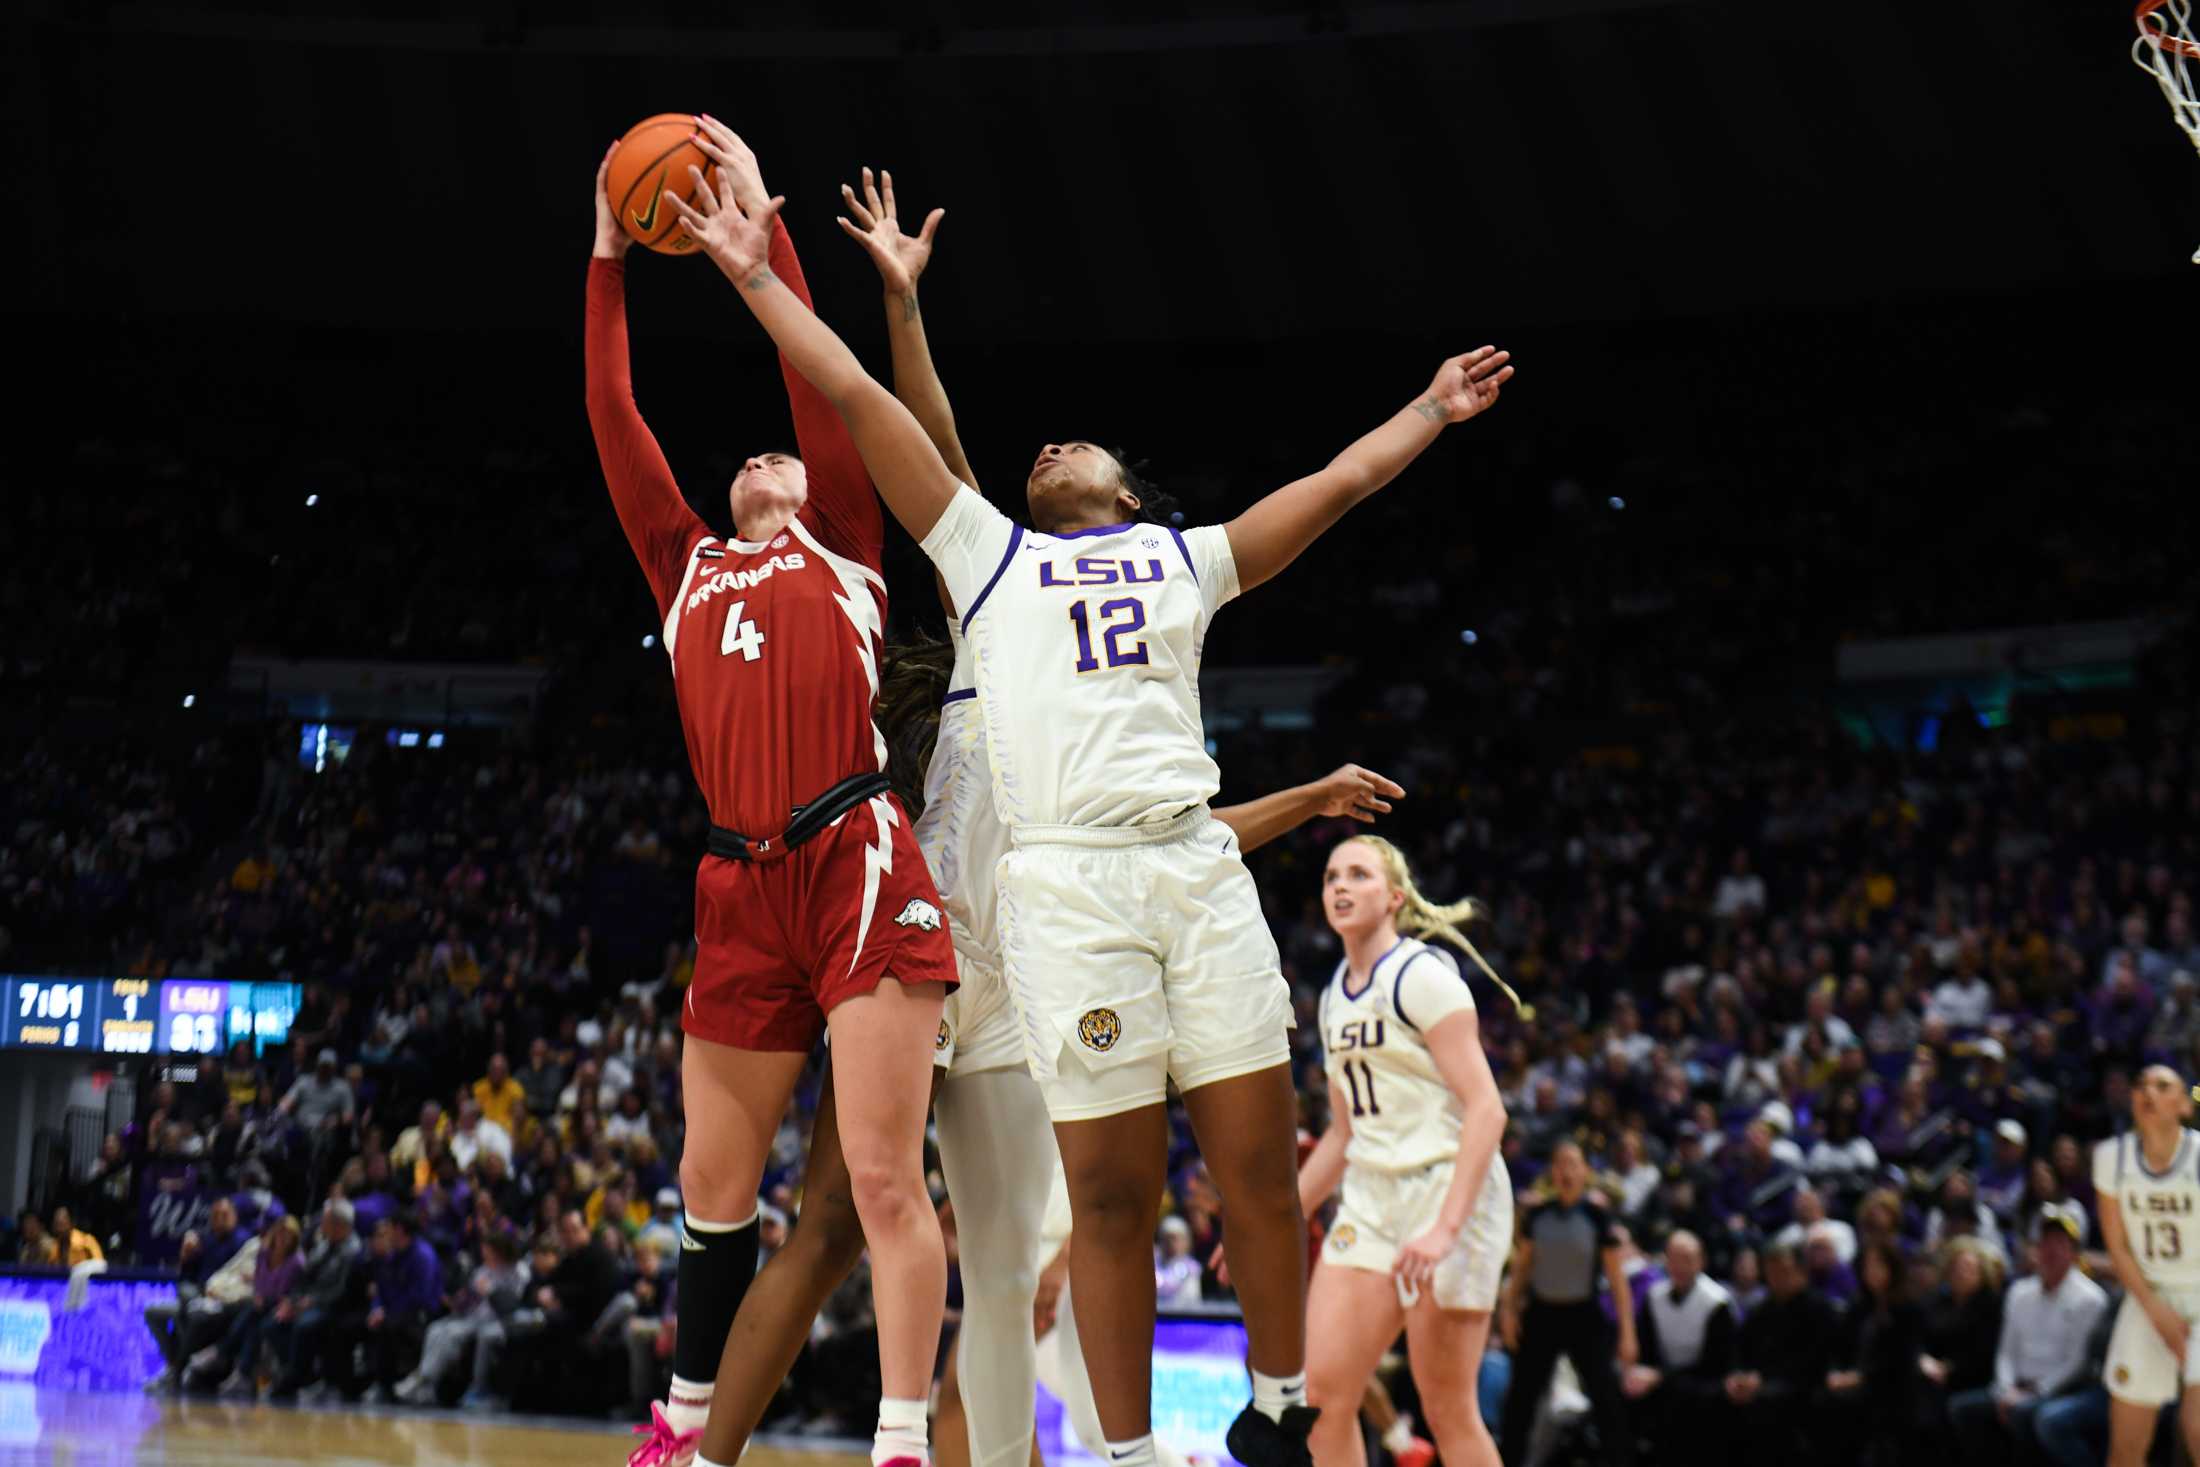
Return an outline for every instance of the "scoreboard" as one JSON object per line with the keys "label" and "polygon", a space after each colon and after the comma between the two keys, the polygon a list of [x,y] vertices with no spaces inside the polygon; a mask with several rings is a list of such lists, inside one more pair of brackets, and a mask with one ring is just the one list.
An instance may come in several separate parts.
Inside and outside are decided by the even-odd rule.
{"label": "scoreboard", "polygon": [[220,1054],[237,1039],[251,1040],[256,1051],[286,1038],[301,998],[298,984],[196,980],[103,979],[13,975],[0,978],[0,1049],[71,1051],[114,1054]]}
{"label": "scoreboard", "polygon": [[119,1054],[146,1054],[156,1051],[156,991],[161,985],[147,979],[82,979],[43,977],[7,977],[0,991],[0,1048],[70,1050]]}

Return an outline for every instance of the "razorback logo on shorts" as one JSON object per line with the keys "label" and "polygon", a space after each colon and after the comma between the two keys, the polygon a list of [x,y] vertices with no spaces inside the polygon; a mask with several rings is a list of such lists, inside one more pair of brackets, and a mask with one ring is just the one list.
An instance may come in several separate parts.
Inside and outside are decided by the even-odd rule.
{"label": "razorback logo on shorts", "polygon": [[1110,1008],[1097,1008],[1083,1013],[1078,1022],[1078,1036],[1081,1042],[1094,1051],[1105,1052],[1112,1048],[1122,1035],[1121,1018]]}
{"label": "razorback logo on shorts", "polygon": [[911,899],[893,921],[898,925],[913,926],[926,931],[936,931],[942,927],[942,919],[939,910],[932,904],[922,899]]}
{"label": "razorback logo on shorts", "polygon": [[935,1042],[935,1048],[937,1052],[943,1052],[948,1049],[952,1041],[951,1029],[947,1021],[943,1019],[940,1023]]}
{"label": "razorback logo on shorts", "polygon": [[1330,1245],[1339,1251],[1347,1250],[1356,1243],[1357,1235],[1355,1226],[1348,1222],[1338,1224],[1330,1237]]}

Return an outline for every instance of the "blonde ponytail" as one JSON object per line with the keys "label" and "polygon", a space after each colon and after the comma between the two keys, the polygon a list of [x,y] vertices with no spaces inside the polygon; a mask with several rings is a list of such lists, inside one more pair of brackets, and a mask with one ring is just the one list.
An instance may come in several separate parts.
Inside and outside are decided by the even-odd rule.
{"label": "blonde ponytail", "polygon": [[1440,939],[1463,951],[1508,998],[1523,1022],[1534,1022],[1534,1011],[1495,971],[1462,930],[1464,924],[1487,918],[1487,909],[1471,897],[1443,905],[1432,902],[1417,888],[1402,850],[1381,836],[1363,835],[1350,838],[1376,850],[1389,885],[1404,896],[1404,903],[1394,918],[1397,930],[1422,939]]}

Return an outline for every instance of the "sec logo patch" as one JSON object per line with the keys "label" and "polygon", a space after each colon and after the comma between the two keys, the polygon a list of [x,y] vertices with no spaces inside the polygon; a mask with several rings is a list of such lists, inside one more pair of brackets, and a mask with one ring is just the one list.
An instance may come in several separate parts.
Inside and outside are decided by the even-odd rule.
{"label": "sec logo patch", "polygon": [[789,542],[789,538],[786,534],[781,534],[772,541],[769,548],[776,550],[785,548]]}
{"label": "sec logo patch", "polygon": [[1078,1023],[1078,1036],[1081,1042],[1096,1052],[1106,1052],[1116,1044],[1121,1036],[1122,1028],[1120,1018],[1112,1009],[1096,1008],[1082,1015]]}
{"label": "sec logo patch", "polygon": [[1339,1224],[1330,1236],[1330,1246],[1341,1252],[1350,1248],[1356,1243],[1357,1237],[1356,1228],[1352,1223],[1347,1222]]}

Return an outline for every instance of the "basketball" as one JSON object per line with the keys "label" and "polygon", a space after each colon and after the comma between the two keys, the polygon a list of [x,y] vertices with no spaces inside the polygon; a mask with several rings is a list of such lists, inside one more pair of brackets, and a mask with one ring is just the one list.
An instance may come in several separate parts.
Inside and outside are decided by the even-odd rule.
{"label": "basketball", "polygon": [[679,198],[692,204],[698,187],[689,171],[691,165],[708,174],[714,165],[691,141],[695,131],[693,114],[655,114],[625,132],[611,160],[606,180],[606,193],[622,225],[635,241],[660,254],[693,253],[697,242],[686,232],[677,213],[666,205],[661,193],[668,188]]}

